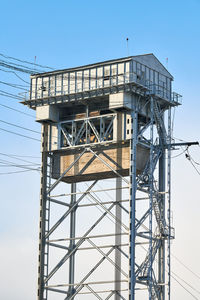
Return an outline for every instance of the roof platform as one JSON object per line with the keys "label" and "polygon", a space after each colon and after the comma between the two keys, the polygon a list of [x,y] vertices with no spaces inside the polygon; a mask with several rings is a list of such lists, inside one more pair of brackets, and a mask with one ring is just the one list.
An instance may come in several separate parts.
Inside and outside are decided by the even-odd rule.
{"label": "roof platform", "polygon": [[122,92],[136,95],[147,98],[152,95],[162,102],[162,105],[171,106],[175,106],[180,104],[180,95],[173,96],[171,90],[171,84],[173,77],[157,58],[152,54],[145,54],[143,55],[133,56],[101,62],[93,64],[66,69],[36,74],[31,76],[31,86],[29,95],[26,95],[26,99],[22,103],[35,110],[37,106],[52,105],[63,105],[68,106],[85,102],[93,100],[101,101],[103,97]]}

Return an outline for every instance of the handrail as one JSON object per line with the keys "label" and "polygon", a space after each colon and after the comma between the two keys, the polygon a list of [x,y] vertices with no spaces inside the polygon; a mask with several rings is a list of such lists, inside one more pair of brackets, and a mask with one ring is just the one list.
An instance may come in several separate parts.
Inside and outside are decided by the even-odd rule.
{"label": "handrail", "polygon": [[[46,95],[44,95],[42,91],[42,87],[38,87],[34,93],[36,93],[37,97],[36,99],[41,99],[44,97],[61,96],[91,91],[98,89],[102,89],[112,87],[118,85],[129,84],[134,83],[132,84],[137,84],[146,88],[147,89],[146,93],[147,95],[152,94],[164,99],[168,100],[168,101],[181,104],[182,97],[179,93],[172,92],[165,86],[158,84],[152,82],[143,78],[135,72],[128,72],[120,74],[109,76],[104,76],[96,78],[91,79],[89,85],[89,79],[86,79],[83,87],[83,83],[79,84],[74,82],[70,82],[70,90],[68,90],[68,85],[60,86],[60,90],[55,91],[55,85],[50,86],[49,88],[45,90]],[[31,99],[31,92],[27,92],[24,96],[26,100],[36,100],[33,98]],[[65,91],[65,86],[67,87]]]}

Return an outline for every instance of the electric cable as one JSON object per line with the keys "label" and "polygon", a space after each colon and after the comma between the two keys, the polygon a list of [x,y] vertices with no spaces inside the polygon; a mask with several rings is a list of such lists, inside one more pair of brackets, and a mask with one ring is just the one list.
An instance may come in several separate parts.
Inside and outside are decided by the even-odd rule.
{"label": "electric cable", "polygon": [[30,129],[22,126],[20,126],[16,124],[5,121],[0,119],[0,122],[8,125],[22,129],[28,131],[41,135],[41,132]]}
{"label": "electric cable", "polygon": [[30,117],[34,118],[36,117],[32,115],[24,112],[20,110],[14,108],[0,103],[0,107],[1,106],[6,108],[17,112]]}
{"label": "electric cable", "polygon": [[200,165],[200,163],[196,162],[191,156],[191,159],[196,165]]}
{"label": "electric cable", "polygon": [[34,170],[24,170],[22,171],[18,171],[8,172],[0,173],[0,175],[8,175],[12,174],[21,173],[32,171]]}
{"label": "electric cable", "polygon": [[7,68],[11,68],[12,70],[12,68],[17,69],[21,71],[23,70],[23,72],[31,74],[45,72],[44,70],[39,70],[34,68],[28,67],[30,66],[23,65],[9,61],[7,61],[0,59],[0,65]]}
{"label": "electric cable", "polygon": [[32,168],[36,165],[32,164],[28,165],[29,164],[25,165],[20,165],[8,163],[1,162],[1,158],[0,160],[0,168],[16,168],[35,170],[41,170],[38,168]]}
{"label": "electric cable", "polygon": [[171,253],[172,256],[183,266],[195,276],[200,280],[200,276],[198,275],[194,272],[188,267],[179,259],[173,254]]}
{"label": "electric cable", "polygon": [[0,130],[13,134],[23,137],[33,140],[41,142],[40,140],[35,138],[24,135],[11,131],[1,128],[0,129]]}
{"label": "electric cable", "polygon": [[196,289],[191,285],[179,276],[172,271],[170,272],[181,280],[193,290],[197,293],[200,294],[200,291],[199,291]]}
{"label": "electric cable", "polygon": [[10,163],[2,162],[0,158],[0,167],[5,168],[9,168],[11,167],[24,169],[33,170],[40,170],[39,166],[38,168],[31,168],[36,165],[32,164],[34,165],[19,165]]}
{"label": "electric cable", "polygon": [[9,83],[1,81],[0,82],[2,84],[7,85],[17,89],[20,89],[28,92],[30,90],[26,89],[20,85]]}
{"label": "electric cable", "polygon": [[[13,162],[8,161],[3,159],[0,159],[0,163],[4,165],[4,167],[10,166],[15,167],[17,167],[27,169],[34,169],[29,167],[33,166],[31,165],[32,166],[28,165],[20,165]],[[39,164],[34,164],[32,165],[34,166]],[[40,169],[40,167],[37,167],[37,169]]]}
{"label": "electric cable", "polygon": [[200,172],[196,167],[192,161],[191,157],[188,151],[187,152],[185,155],[186,158],[191,164],[199,175],[200,175]]}
{"label": "electric cable", "polygon": [[169,276],[171,277],[185,290],[195,299],[198,300],[200,299],[198,298],[193,294],[185,287],[182,285],[184,284],[182,284],[172,275]]}
{"label": "electric cable", "polygon": [[8,97],[10,99],[20,100],[21,101],[25,99],[20,98],[16,95],[17,96],[8,95],[0,92],[0,95],[4,97]]}
{"label": "electric cable", "polygon": [[[199,300],[199,298],[198,298],[193,294],[185,287],[184,286],[184,285],[179,282],[172,274],[170,274],[170,277],[174,279],[179,285],[191,295],[194,299]],[[176,276],[179,277],[182,281],[186,283],[186,281],[178,276],[177,274],[171,271],[171,273],[172,273]],[[139,246],[148,253],[148,251],[144,246],[140,245]],[[187,285],[191,287],[194,291],[198,291],[196,289],[189,284],[187,282]],[[154,260],[157,262],[158,262],[156,259]],[[165,271],[166,273],[168,272],[166,271]],[[199,290],[198,293],[200,293]]]}
{"label": "electric cable", "polygon": [[40,159],[41,157],[40,156],[26,155],[10,154],[10,156],[15,157],[26,157],[31,158]]}
{"label": "electric cable", "polygon": [[179,138],[173,137],[173,139],[183,142],[187,142],[187,141]]}
{"label": "electric cable", "polygon": [[[40,163],[35,163],[28,160],[25,160],[21,158],[15,157],[15,155],[8,154],[2,153],[0,151],[0,155],[3,156],[4,156],[17,160],[29,163],[32,163],[36,165],[40,165]],[[24,157],[23,155],[22,157]]]}
{"label": "electric cable", "polygon": [[12,73],[22,81],[30,85],[30,82],[26,81],[19,76],[16,72],[12,71],[5,70],[0,68],[0,72],[1,71],[8,73]]}
{"label": "electric cable", "polygon": [[[0,119],[0,122],[14,127],[22,129],[28,131],[41,135],[41,132],[30,129],[26,127],[20,126],[16,124],[5,121]],[[53,136],[52,134],[52,137],[57,138],[57,136]]]}
{"label": "electric cable", "polygon": [[[0,122],[11,126],[25,130],[31,132],[41,135],[41,132],[37,131],[21,126],[20,126],[16,124],[1,120],[0,121]],[[13,133],[15,132],[12,132],[2,128],[0,128],[0,130],[6,131],[12,133]],[[16,134],[22,136],[24,135],[18,134],[20,133],[15,133]],[[57,138],[57,136],[53,136],[52,134],[52,137]],[[32,137],[27,137],[30,138]],[[34,139],[36,138],[31,138]],[[36,140],[38,140],[37,138]],[[51,144],[52,146],[52,143]]]}
{"label": "electric cable", "polygon": [[21,100],[23,101],[24,99],[25,98],[16,94],[14,94],[1,90],[0,91],[0,95],[5,96],[7,97],[16,99]]}
{"label": "electric cable", "polygon": [[[176,158],[184,154],[187,150],[187,148],[180,153],[176,155],[171,157],[172,158]],[[166,159],[167,159],[167,158],[166,157]]]}
{"label": "electric cable", "polygon": [[189,160],[192,165],[198,174],[200,175],[200,172],[196,167],[191,160]]}
{"label": "electric cable", "polygon": [[190,158],[195,164],[200,165],[200,163],[199,163],[194,160],[189,152],[189,148],[188,150],[187,148],[188,154],[190,157]]}
{"label": "electric cable", "polygon": [[29,74],[30,75],[34,74],[34,71],[33,71],[23,68],[10,65],[8,63],[2,62],[0,60],[0,66],[6,68],[20,72]]}
{"label": "electric cable", "polygon": [[4,54],[0,53],[0,57],[1,56],[5,58],[14,60],[28,64],[36,66],[43,68],[45,68],[49,69],[54,70],[54,69],[48,66],[46,66],[34,63],[24,60],[19,59],[14,57],[8,56]]}

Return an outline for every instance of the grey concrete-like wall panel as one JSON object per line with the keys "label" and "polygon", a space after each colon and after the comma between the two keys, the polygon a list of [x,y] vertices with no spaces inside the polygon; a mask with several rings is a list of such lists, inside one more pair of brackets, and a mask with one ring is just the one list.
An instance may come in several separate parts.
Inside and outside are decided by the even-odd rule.
{"label": "grey concrete-like wall panel", "polygon": [[167,70],[159,60],[152,54],[146,54],[144,55],[134,56],[133,59],[134,60],[140,63],[145,65],[150,68],[157,71],[161,74],[167,77],[172,79],[173,81],[173,77]]}

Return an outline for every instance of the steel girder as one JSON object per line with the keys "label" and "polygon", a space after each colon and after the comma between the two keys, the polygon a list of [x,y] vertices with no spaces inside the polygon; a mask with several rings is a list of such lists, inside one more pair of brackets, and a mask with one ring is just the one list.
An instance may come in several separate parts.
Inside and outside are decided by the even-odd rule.
{"label": "steel girder", "polygon": [[[166,130],[163,112],[154,98],[150,96],[150,120],[141,126],[137,100],[133,105],[131,113],[133,134],[130,143],[130,177],[126,178],[112,168],[106,160],[87,145],[76,159],[55,182],[52,178],[51,161],[52,153],[47,146],[50,128],[47,124],[43,124],[43,141],[40,208],[39,260],[38,277],[38,300],[63,299],[88,299],[124,299],[135,300],[144,298],[166,300],[166,288],[168,284],[168,299],[170,299],[170,243],[171,239],[170,208],[170,146],[166,157],[166,145],[171,142],[171,117],[169,108],[168,126]],[[115,185],[108,183],[108,187],[99,188],[100,194],[93,189],[100,183],[95,181],[84,187],[80,187],[81,184],[71,184],[69,193],[57,194],[59,186],[63,186],[62,179],[87,151],[91,152],[95,159],[99,159],[105,166],[113,172],[117,178]],[[136,171],[137,152],[136,147],[140,140],[144,138],[150,148],[150,157],[142,174],[138,175]],[[87,127],[85,122],[80,126],[78,134],[80,138],[85,134],[88,126],[92,129],[95,140],[101,138],[105,139],[112,126],[112,119],[103,132],[96,132],[93,123],[87,121]],[[83,207],[87,207],[84,230],[79,230],[81,225],[78,221],[78,213]],[[90,219],[89,207],[97,208],[100,212],[85,229],[85,224]],[[82,262],[80,253],[88,252],[90,253],[86,260],[92,264],[81,271]],[[73,140],[64,126],[63,132],[69,147],[72,143],[77,143],[78,139]],[[68,227],[67,233],[60,237],[56,236],[56,232],[65,222]],[[66,276],[62,282],[57,274],[64,268]],[[110,232],[107,226],[107,219],[114,223],[113,232]],[[53,216],[58,207],[62,207],[62,212],[57,219]],[[165,169],[166,159],[167,157],[167,184],[165,177]],[[168,251],[167,255],[168,269],[166,266],[166,240]],[[95,274],[102,271],[102,279]],[[101,242],[108,237],[107,243]],[[139,205],[144,200],[146,205]],[[110,275],[103,273],[106,269]],[[110,191],[109,197],[104,195]],[[129,195],[129,200],[123,197]],[[55,261],[57,253],[59,258]],[[98,231],[100,226],[103,231]],[[54,249],[56,254],[52,256]],[[57,252],[62,251],[63,255]],[[106,225],[102,225],[104,221]]]}

